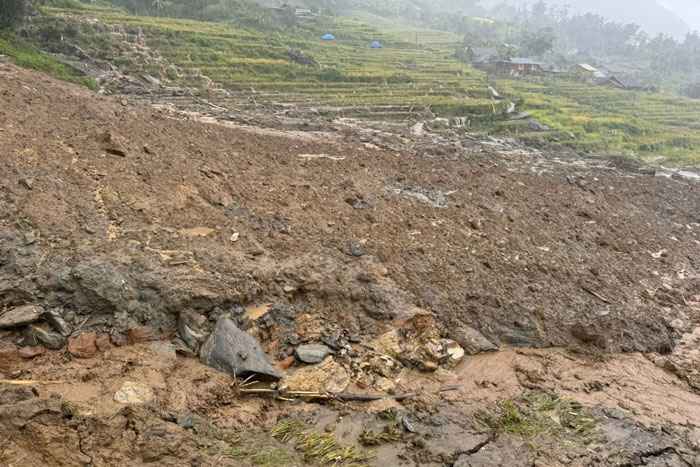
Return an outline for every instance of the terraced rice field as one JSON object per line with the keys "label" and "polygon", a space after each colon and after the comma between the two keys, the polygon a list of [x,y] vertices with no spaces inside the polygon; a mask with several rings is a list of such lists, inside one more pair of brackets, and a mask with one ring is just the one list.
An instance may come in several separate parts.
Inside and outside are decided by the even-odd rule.
{"label": "terraced rice field", "polygon": [[[184,70],[197,69],[229,90],[255,94],[256,99],[310,106],[321,104],[342,107],[364,107],[377,119],[410,119],[418,112],[428,110],[441,117],[469,116],[470,131],[522,136],[525,140],[578,151],[611,152],[648,157],[662,155],[675,163],[700,165],[700,103],[673,94],[619,91],[553,78],[538,80],[495,79],[456,60],[453,55],[457,36],[439,30],[423,35],[430,43],[416,44],[409,40],[416,30],[398,30],[369,17],[380,28],[349,18],[323,17],[315,21],[300,22],[292,28],[269,31],[237,29],[222,23],[136,16],[102,8],[71,12],[109,23],[128,24],[143,27],[150,47]],[[512,102],[521,102],[521,108],[552,128],[552,132],[532,133],[522,121],[510,122],[497,118]],[[286,53],[291,47],[320,62],[320,69],[303,66],[293,62]],[[494,102],[487,85],[491,84],[508,99]],[[382,42],[386,48],[375,50],[368,45],[375,40]],[[321,35],[333,33],[337,41],[321,41]],[[188,76],[179,76],[176,81],[188,85]]]}

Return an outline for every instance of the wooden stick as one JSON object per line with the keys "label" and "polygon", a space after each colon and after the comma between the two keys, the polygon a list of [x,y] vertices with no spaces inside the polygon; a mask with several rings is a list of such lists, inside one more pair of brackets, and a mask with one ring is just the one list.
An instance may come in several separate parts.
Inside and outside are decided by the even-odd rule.
{"label": "wooden stick", "polygon": [[[288,392],[271,389],[240,389],[240,394],[245,395],[271,396],[283,400],[298,399],[321,400],[339,400],[345,402],[370,402],[387,399],[394,400],[401,402],[405,400],[423,394],[420,392],[412,392],[395,395],[379,394],[368,394],[336,393],[338,394],[301,391],[294,391]],[[457,390],[460,386],[455,385],[441,388],[438,393]]]}
{"label": "wooden stick", "polygon": [[9,384],[15,386],[30,386],[38,384],[63,384],[65,381],[46,381],[24,380],[0,380],[0,384]]}
{"label": "wooden stick", "polygon": [[583,290],[597,298],[604,302],[609,304],[610,302],[609,300],[597,293],[589,289],[584,286],[581,286]]}

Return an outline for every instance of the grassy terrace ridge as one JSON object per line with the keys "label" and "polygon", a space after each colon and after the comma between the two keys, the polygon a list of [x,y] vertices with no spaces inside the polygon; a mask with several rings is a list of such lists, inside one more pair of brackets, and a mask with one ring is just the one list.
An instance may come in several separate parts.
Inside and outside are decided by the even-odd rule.
{"label": "grassy terrace ridge", "polygon": [[85,86],[93,90],[99,89],[99,85],[93,78],[79,74],[74,69],[55,60],[49,55],[40,52],[36,46],[23,40],[8,30],[0,33],[0,55],[5,55],[9,57],[12,62],[21,67],[33,69],[45,72],[57,78],[77,84]]}
{"label": "grassy terrace ridge", "polygon": [[[691,100],[674,94],[620,91],[569,81],[564,78],[525,79],[520,80],[492,78],[453,58],[458,36],[448,32],[406,27],[373,15],[355,15],[376,26],[350,18],[324,16],[314,21],[301,21],[292,28],[263,31],[253,28],[235,28],[223,23],[130,15],[115,9],[86,5],[80,10],[43,9],[48,13],[67,12],[108,23],[136,25],[144,29],[150,47],[184,70],[198,69],[227,89],[244,93],[255,90],[257,99],[306,105],[325,104],[344,106],[402,106],[417,110],[429,109],[441,117],[477,115],[483,118],[471,118],[469,131],[499,135],[516,135],[535,144],[578,151],[632,155],[644,158],[663,156],[667,165],[700,165],[700,100]],[[523,122],[500,121],[493,117],[508,106],[509,100],[521,102],[521,110],[532,113],[534,118],[551,127],[553,132],[532,133]],[[290,46],[319,61],[321,70],[295,64],[287,55]],[[489,83],[511,99],[494,103],[487,87]],[[406,113],[377,112],[376,118],[401,119],[411,117]],[[375,51],[369,45],[375,39],[387,47]],[[337,41],[320,41],[324,33],[335,34]],[[188,84],[187,77],[177,77],[178,84]],[[419,35],[418,45],[412,42],[417,31]]]}

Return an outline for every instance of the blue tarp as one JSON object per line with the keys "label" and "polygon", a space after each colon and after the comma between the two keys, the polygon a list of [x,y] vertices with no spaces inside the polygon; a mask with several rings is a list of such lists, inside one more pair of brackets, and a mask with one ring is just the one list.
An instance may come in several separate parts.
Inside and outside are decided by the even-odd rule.
{"label": "blue tarp", "polygon": [[331,34],[327,34],[322,37],[322,40],[334,40],[337,38]]}
{"label": "blue tarp", "polygon": [[380,42],[376,41],[375,41],[371,43],[371,47],[377,49],[383,48],[384,46]]}

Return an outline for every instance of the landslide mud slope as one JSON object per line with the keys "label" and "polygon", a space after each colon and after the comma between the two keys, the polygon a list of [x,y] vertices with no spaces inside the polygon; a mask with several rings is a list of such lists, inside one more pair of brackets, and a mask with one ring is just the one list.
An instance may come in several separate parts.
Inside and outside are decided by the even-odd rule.
{"label": "landslide mud slope", "polygon": [[[668,465],[689,465],[697,459],[697,337],[690,334],[700,321],[700,186],[691,180],[660,177],[543,156],[445,150],[430,158],[419,150],[390,151],[332,132],[319,136],[233,129],[98,95],[6,64],[0,64],[0,299],[7,310],[31,303],[59,311],[77,335],[91,331],[102,335],[104,355],[80,362],[62,350],[3,366],[2,376],[38,381],[36,390],[2,388],[1,402],[6,442],[0,448],[15,465],[31,462],[71,465],[160,462],[164,465],[211,464],[236,457],[220,443],[234,444],[243,426],[251,434],[290,410],[276,401],[240,402],[230,387],[230,378],[187,359],[165,360],[151,348],[126,346],[144,340],[178,338],[182,316],[201,315],[212,321],[225,314],[257,321],[256,306],[271,310],[268,325],[251,327],[274,363],[286,361],[300,342],[346,340],[365,345],[414,316],[417,308],[433,313],[441,336],[457,340],[469,353],[501,346],[503,353],[466,358],[451,374],[419,374],[405,367],[391,392],[430,388],[432,393],[396,410],[409,411],[420,430],[400,448],[379,450],[385,465],[508,465],[516,452],[523,464],[624,465],[666,461]],[[577,415],[563,430],[565,441],[535,451],[523,448],[521,424],[509,432],[493,420],[508,420],[509,407],[496,402],[529,392],[518,406],[524,414],[548,410]],[[151,386],[156,402],[146,407],[120,409],[111,397],[127,379]],[[299,417],[321,429],[351,412],[345,407],[304,406]],[[350,438],[390,406],[356,409],[354,425],[342,428]],[[577,397],[591,408],[553,406],[546,394]],[[599,420],[608,441],[586,439],[588,419]],[[20,339],[15,331],[3,331],[0,350],[13,349]],[[196,425],[177,422],[180,413],[197,413]],[[436,395],[444,381],[459,385],[458,391]],[[654,357],[610,355],[618,352],[654,352]],[[364,381],[351,381],[356,392],[367,387]],[[61,404],[53,392],[78,405]],[[537,423],[537,436],[551,432]],[[66,461],[77,446],[82,454]],[[252,457],[236,451],[241,463]]]}
{"label": "landslide mud slope", "polygon": [[558,164],[536,173],[495,154],[465,153],[432,158],[383,151],[329,137],[327,142],[256,134],[172,118],[146,108],[135,108],[4,64],[1,83],[0,136],[2,179],[0,292],[6,305],[28,302],[65,307],[88,327],[105,326],[118,344],[132,326],[147,325],[157,333],[172,332],[183,307],[201,311],[267,302],[295,304],[354,333],[374,333],[377,325],[418,306],[437,314],[444,324],[470,324],[496,344],[542,347],[578,345],[583,340],[607,350],[669,352],[682,332],[691,330],[700,318],[689,305],[700,292],[699,261],[700,186],[689,181]]}

